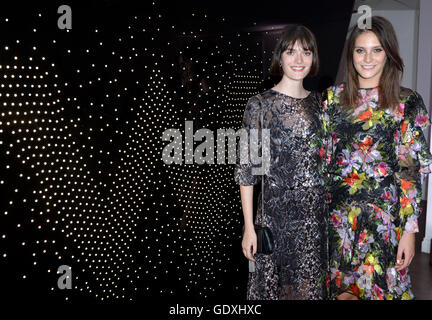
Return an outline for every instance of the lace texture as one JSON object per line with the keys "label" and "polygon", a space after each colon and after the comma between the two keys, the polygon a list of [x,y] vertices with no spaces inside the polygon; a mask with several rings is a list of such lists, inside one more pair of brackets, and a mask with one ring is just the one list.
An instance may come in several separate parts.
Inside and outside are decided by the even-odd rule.
{"label": "lace texture", "polygon": [[[264,206],[262,206],[262,196],[260,192],[257,206],[256,223],[262,222],[271,229],[275,240],[275,251],[269,255],[256,254],[256,271],[249,274],[247,296],[248,300],[317,299],[324,299],[326,295],[325,284],[326,259],[326,216],[325,189],[317,168],[319,160],[318,149],[314,143],[320,123],[319,116],[320,97],[312,91],[305,99],[294,98],[271,89],[261,94],[261,100],[256,96],[249,100],[243,117],[243,127],[247,130],[261,128],[270,129],[270,172],[264,176]],[[240,164],[238,155],[234,176],[237,183],[241,185],[253,185],[261,182],[262,177],[251,175],[252,163]],[[261,111],[263,115],[264,124],[261,124]]]}

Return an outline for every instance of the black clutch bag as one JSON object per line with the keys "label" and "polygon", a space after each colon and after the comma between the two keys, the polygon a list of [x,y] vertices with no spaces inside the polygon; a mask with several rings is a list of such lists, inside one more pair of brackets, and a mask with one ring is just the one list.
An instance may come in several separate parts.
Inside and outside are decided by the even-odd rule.
{"label": "black clutch bag", "polygon": [[269,254],[273,252],[274,248],[274,241],[273,236],[270,229],[268,227],[260,225],[255,224],[254,226],[257,237],[257,253],[265,254]]}
{"label": "black clutch bag", "polygon": [[[269,254],[273,252],[274,248],[274,239],[271,231],[269,227],[264,226],[264,185],[265,175],[263,172],[262,177],[261,185],[262,189],[261,193],[262,197],[262,223],[260,224],[254,223],[254,227],[257,238],[257,249],[256,253],[265,254]],[[261,112],[261,121],[262,127],[264,127],[263,112]],[[257,95],[261,103],[262,105],[261,95]]]}

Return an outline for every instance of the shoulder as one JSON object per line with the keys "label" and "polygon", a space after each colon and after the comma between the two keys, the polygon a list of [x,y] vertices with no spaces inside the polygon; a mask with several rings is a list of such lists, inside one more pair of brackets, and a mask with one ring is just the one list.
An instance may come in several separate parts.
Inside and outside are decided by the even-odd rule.
{"label": "shoulder", "polygon": [[326,100],[327,104],[330,104],[334,102],[339,102],[339,99],[340,93],[344,90],[345,84],[346,83],[342,83],[338,85],[331,86],[324,90],[322,94],[322,101],[325,102]]}
{"label": "shoulder", "polygon": [[248,107],[250,105],[255,105],[260,104],[262,99],[263,99],[263,93],[258,93],[260,94],[257,94],[249,98],[247,103]]}
{"label": "shoulder", "polygon": [[319,92],[320,91],[312,90],[309,95],[309,97],[312,97],[310,98],[321,100],[322,96],[323,95]]}
{"label": "shoulder", "polygon": [[331,109],[338,109],[333,105],[338,105],[340,100],[339,101],[340,94],[343,90],[345,85],[345,83],[340,83],[342,84],[332,86],[323,91],[321,99],[322,101],[321,106],[326,110],[330,108]]}
{"label": "shoulder", "polygon": [[407,103],[411,104],[413,103],[417,103],[421,101],[423,104],[423,100],[420,94],[416,91],[409,88],[403,87],[401,87],[400,90],[400,95],[401,103]]}
{"label": "shoulder", "polygon": [[277,95],[277,92],[271,89],[268,89],[254,96],[253,98],[256,97],[256,99],[263,100],[263,101],[267,100],[272,99]]}
{"label": "shoulder", "polygon": [[414,91],[412,89],[404,87],[401,86],[400,89],[400,94],[401,100],[405,99],[410,96],[410,95],[414,93]]}
{"label": "shoulder", "polygon": [[266,98],[263,96],[265,93],[266,92],[258,94],[257,94],[249,98],[246,105],[245,111],[245,115],[248,115],[249,117],[253,117],[257,115],[262,107],[262,101]]}
{"label": "shoulder", "polygon": [[401,102],[404,106],[404,112],[406,116],[410,116],[414,117],[421,116],[425,116],[429,113],[426,107],[420,94],[414,90],[407,88],[401,86],[400,92],[400,96]]}
{"label": "shoulder", "polygon": [[274,96],[276,94],[270,89],[268,89],[253,96],[249,98],[248,102],[253,103],[259,103],[262,101],[267,100]]}
{"label": "shoulder", "polygon": [[322,96],[321,92],[314,90],[312,90],[309,94],[307,98],[309,102],[313,105],[317,106],[319,109],[319,107],[322,103]]}
{"label": "shoulder", "polygon": [[258,108],[265,107],[271,105],[274,101],[277,95],[277,92],[271,89],[268,89],[249,98],[248,103],[252,108]]}
{"label": "shoulder", "polygon": [[323,95],[328,94],[330,93],[334,95],[335,94],[340,94],[340,92],[342,92],[345,86],[345,84],[344,82],[340,83],[341,84],[331,86],[324,90]]}
{"label": "shoulder", "polygon": [[415,105],[420,103],[423,104],[423,100],[420,94],[416,91],[409,88],[404,87],[400,87],[400,97],[401,103],[403,103],[411,105]]}

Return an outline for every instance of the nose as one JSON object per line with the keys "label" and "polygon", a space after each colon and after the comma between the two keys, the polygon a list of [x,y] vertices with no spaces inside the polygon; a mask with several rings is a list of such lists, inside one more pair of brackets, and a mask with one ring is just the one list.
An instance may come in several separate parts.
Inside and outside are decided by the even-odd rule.
{"label": "nose", "polygon": [[372,61],[372,53],[365,53],[364,62],[365,62],[367,63]]}
{"label": "nose", "polygon": [[302,53],[297,53],[295,61],[297,63],[303,63],[303,57]]}

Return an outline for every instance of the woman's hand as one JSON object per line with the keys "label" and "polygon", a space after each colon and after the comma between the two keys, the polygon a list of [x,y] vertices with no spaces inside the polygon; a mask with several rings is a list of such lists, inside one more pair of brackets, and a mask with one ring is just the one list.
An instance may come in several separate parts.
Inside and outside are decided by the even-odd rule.
{"label": "woman's hand", "polygon": [[[397,256],[397,260],[395,265],[395,269],[398,271],[402,270],[409,266],[414,256],[415,248],[415,233],[404,233],[399,243],[398,247]],[[404,259],[402,259],[402,258],[402,253],[404,257]]]}
{"label": "woman's hand", "polygon": [[[256,260],[252,257],[256,253],[257,247],[257,238],[256,233],[253,227],[249,227],[251,228],[245,228],[243,235],[242,245],[242,249],[243,253],[247,259],[251,261],[255,261]],[[251,247],[252,249],[253,255],[251,253]]]}

